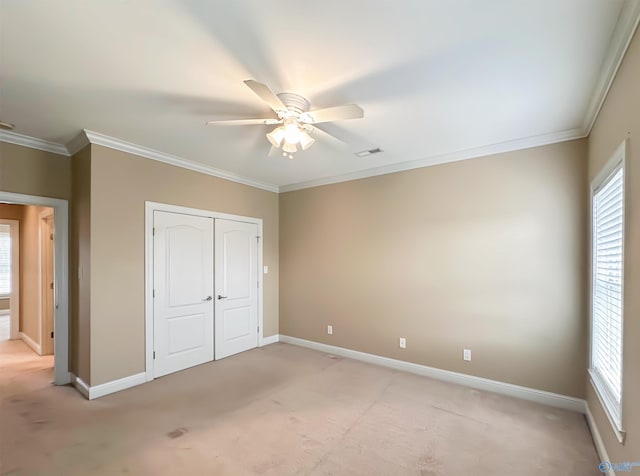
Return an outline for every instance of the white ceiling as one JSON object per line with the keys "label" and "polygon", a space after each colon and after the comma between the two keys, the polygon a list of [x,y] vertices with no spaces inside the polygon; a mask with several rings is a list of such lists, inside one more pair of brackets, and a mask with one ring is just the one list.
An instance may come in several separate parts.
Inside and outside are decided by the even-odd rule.
{"label": "white ceiling", "polygon": [[[630,36],[629,3],[621,0],[547,0],[520,2],[509,0],[397,0],[303,2],[298,0],[170,1],[151,0],[98,2],[78,0],[25,2],[0,0],[0,119],[17,124],[14,132],[64,145],[85,129],[289,190],[302,183],[313,184],[330,177],[367,175],[367,169],[392,170],[463,158],[496,149],[539,144],[585,135]],[[293,160],[268,156],[267,126],[218,127],[204,126],[205,120],[264,116],[269,110],[242,82],[249,77],[268,84],[276,92],[295,92],[309,98],[314,109],[355,102],[365,109],[365,119],[328,124],[327,129],[349,144],[343,149],[321,139]],[[384,149],[382,154],[360,159],[353,152],[376,147]]]}

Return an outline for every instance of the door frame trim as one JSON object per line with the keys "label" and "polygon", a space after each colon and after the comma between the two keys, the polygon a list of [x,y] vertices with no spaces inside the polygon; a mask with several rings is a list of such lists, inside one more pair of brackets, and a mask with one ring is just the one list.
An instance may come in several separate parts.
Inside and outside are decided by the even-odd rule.
{"label": "door frame trim", "polygon": [[259,218],[236,215],[201,209],[180,206],[150,201],[145,201],[145,374],[147,382],[154,380],[153,363],[154,331],[153,300],[153,219],[154,211],[159,211],[197,216],[215,219],[224,219],[256,224],[258,228],[258,235],[260,239],[258,245],[258,312],[258,323],[260,330],[258,334],[258,348],[267,345],[264,341],[263,308],[263,291],[264,287],[263,260],[263,220]]}
{"label": "door frame trim", "polygon": [[54,385],[64,385],[71,382],[71,377],[69,371],[69,248],[69,207],[68,200],[0,191],[0,200],[20,205],[30,205],[50,207],[54,209],[54,258],[55,262],[54,277],[54,299],[55,303],[54,316]]}
{"label": "door frame trim", "polygon": [[[45,218],[53,217],[54,233],[54,239],[55,237],[55,217],[53,209],[46,209],[39,212],[38,233],[38,243],[39,247],[38,260],[38,275],[39,279],[38,306],[38,321],[40,341],[40,355],[42,355],[45,350],[45,344],[44,344],[46,337],[44,333],[44,326],[43,297],[44,293],[43,284],[43,274],[44,270],[43,263],[43,249],[45,237],[43,232]],[[53,264],[55,271],[55,255],[53,258],[54,263]],[[54,331],[54,339],[55,337],[55,329]],[[55,238],[54,240],[54,247],[55,245]],[[55,288],[54,290],[54,297],[55,295]]]}
{"label": "door frame trim", "polygon": [[20,294],[20,221],[12,219],[0,219],[0,224],[8,225],[10,227],[11,247],[11,293],[9,297],[10,340],[20,339],[19,330]]}

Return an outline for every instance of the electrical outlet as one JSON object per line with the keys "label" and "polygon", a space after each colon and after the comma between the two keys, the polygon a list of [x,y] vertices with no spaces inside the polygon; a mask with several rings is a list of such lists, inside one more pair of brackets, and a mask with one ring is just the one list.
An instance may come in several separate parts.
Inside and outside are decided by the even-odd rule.
{"label": "electrical outlet", "polygon": [[269,266],[265,265],[264,267],[263,265],[263,274],[268,274],[269,272]]}
{"label": "electrical outlet", "polygon": [[471,361],[472,360],[471,355],[471,350],[469,349],[464,349],[463,352],[463,360],[467,361]]}
{"label": "electrical outlet", "polygon": [[328,335],[332,335],[333,333],[333,329],[332,325],[328,325],[327,328],[327,333]]}
{"label": "electrical outlet", "polygon": [[401,338],[403,337],[399,338],[399,347],[404,349],[405,347],[406,349],[406,338]]}

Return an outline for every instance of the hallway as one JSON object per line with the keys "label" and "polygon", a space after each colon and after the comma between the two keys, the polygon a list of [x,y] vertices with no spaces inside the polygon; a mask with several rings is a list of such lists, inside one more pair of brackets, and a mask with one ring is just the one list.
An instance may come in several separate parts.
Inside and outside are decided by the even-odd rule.
{"label": "hallway", "polygon": [[27,390],[35,390],[44,386],[48,386],[53,380],[54,355],[39,356],[32,350],[21,340],[0,340],[0,372],[2,376],[1,381],[0,389],[2,393],[0,397],[5,398],[10,397],[18,388],[22,391]]}

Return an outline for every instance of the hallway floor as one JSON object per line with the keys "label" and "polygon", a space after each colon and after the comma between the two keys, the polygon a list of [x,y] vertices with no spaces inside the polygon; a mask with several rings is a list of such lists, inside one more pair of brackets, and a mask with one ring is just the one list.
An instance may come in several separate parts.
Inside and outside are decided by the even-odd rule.
{"label": "hallway floor", "polygon": [[433,380],[285,344],[275,344],[163,377],[146,384],[89,402],[71,387],[52,387],[51,361],[38,358],[21,342],[4,342],[0,348],[0,474],[5,475],[251,475],[406,475],[435,476],[541,475],[594,476],[600,474],[595,449],[583,415]]}
{"label": "hallway floor", "polygon": [[4,341],[9,340],[10,336],[10,316],[8,315],[0,315],[0,342]]}
{"label": "hallway floor", "polygon": [[25,384],[39,388],[45,386],[52,386],[53,378],[53,371],[54,359],[53,355],[43,356],[39,356],[26,344],[21,339],[16,340],[0,340],[0,397],[4,398],[12,392],[20,388]]}

